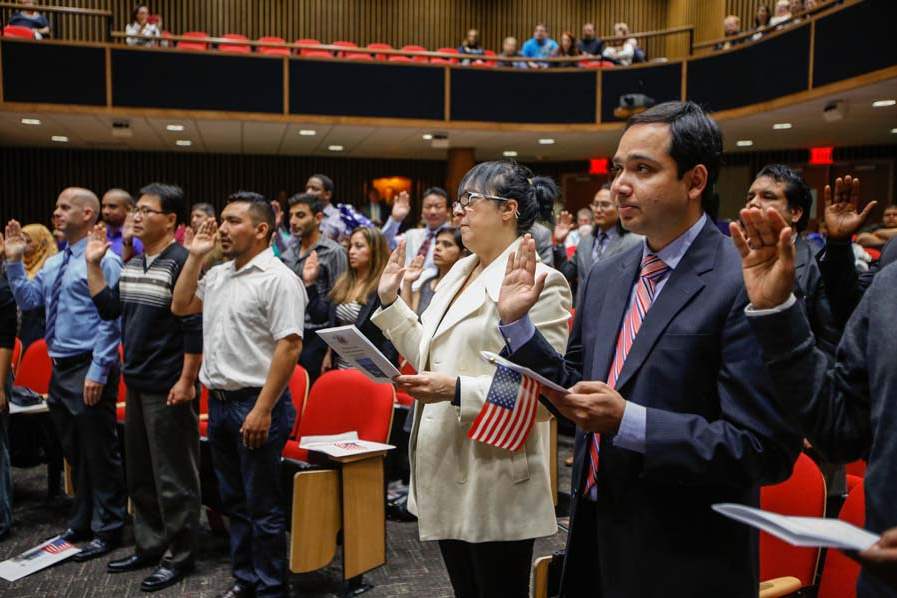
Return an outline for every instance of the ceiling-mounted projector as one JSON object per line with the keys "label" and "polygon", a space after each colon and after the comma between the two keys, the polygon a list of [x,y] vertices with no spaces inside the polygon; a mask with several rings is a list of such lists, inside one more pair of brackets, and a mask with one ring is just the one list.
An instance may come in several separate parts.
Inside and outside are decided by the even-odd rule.
{"label": "ceiling-mounted projector", "polygon": [[846,117],[848,110],[848,106],[846,102],[842,100],[827,102],[823,109],[823,119],[827,122],[836,122],[842,120]]}

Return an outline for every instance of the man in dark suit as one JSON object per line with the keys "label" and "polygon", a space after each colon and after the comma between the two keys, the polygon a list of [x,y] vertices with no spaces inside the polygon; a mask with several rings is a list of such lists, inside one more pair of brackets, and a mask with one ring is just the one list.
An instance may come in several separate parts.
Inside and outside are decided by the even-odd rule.
{"label": "man in dark suit", "polygon": [[[746,311],[750,325],[758,339],[775,386],[777,400],[819,451],[833,461],[847,462],[868,456],[868,466],[865,477],[865,527],[872,532],[885,534],[880,542],[855,556],[864,565],[856,590],[860,598],[893,596],[897,585],[897,497],[894,474],[897,462],[897,372],[893,363],[897,345],[897,266],[891,264],[876,274],[847,324],[836,354],[836,363],[831,367],[826,355],[817,348],[809,324],[794,295],[795,261],[790,228],[775,210],[762,211],[756,208],[741,210],[742,226],[732,223],[732,239],[742,256],[743,274],[750,304]],[[855,202],[841,212],[846,221],[859,221]]]}
{"label": "man in dark suit", "polygon": [[743,313],[747,301],[738,271],[739,258],[702,208],[717,176],[723,143],[717,125],[694,103],[667,102],[631,118],[613,160],[616,173],[612,189],[625,228],[646,236],[645,243],[595,266],[585,283],[566,357],[555,353],[525,315],[540,293],[544,279],[535,280],[531,241],[508,266],[498,305],[510,358],[572,389],[565,395],[543,390],[557,410],[577,424],[570,527],[562,581],[562,596],[702,596],[756,597],[758,584],[757,535],[746,528],[715,515],[710,506],[718,501],[757,505],[760,484],[786,479],[799,450],[800,438],[783,420],[768,389],[768,375]]}

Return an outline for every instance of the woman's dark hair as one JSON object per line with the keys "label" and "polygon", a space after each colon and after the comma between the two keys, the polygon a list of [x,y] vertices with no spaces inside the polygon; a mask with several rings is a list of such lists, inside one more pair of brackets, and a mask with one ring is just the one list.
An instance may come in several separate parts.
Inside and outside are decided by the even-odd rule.
{"label": "woman's dark hair", "polygon": [[463,242],[460,228],[449,226],[442,229],[437,233],[436,238],[445,234],[451,235],[454,243],[461,251],[460,257],[463,257],[468,254],[468,251],[464,245]]}
{"label": "woman's dark hair", "polygon": [[671,142],[668,152],[677,165],[678,178],[682,178],[686,172],[700,164],[704,165],[708,173],[708,180],[702,195],[702,208],[709,213],[713,213],[714,188],[722,162],[722,135],[716,122],[706,114],[700,106],[693,102],[672,101],[659,104],[630,118],[626,125],[625,130],[639,124],[669,124],[671,134]]}
{"label": "woman's dark hair", "polygon": [[522,234],[529,231],[537,219],[551,221],[554,204],[560,193],[557,184],[549,177],[535,177],[530,169],[516,162],[503,160],[480,163],[467,172],[460,182],[458,190],[459,195],[465,191],[474,191],[504,198],[517,200],[518,206],[517,233]]}
{"label": "woman's dark hair", "polygon": [[248,211],[255,225],[264,222],[268,225],[268,231],[267,238],[269,241],[275,229],[275,216],[273,208],[263,195],[255,192],[240,190],[230,195],[227,200],[227,205],[234,202],[249,203]]}
{"label": "woman's dark hair", "polygon": [[132,23],[138,22],[137,21],[137,15],[139,11],[142,8],[147,8],[148,12],[150,10],[149,9],[147,5],[141,4],[137,4],[132,11],[131,22]]}
{"label": "woman's dark hair", "polygon": [[[759,4],[755,12],[754,23],[755,29],[767,26],[772,15],[768,6],[764,4]],[[761,24],[759,19],[756,15],[760,8],[765,8],[767,17],[766,19],[766,23]]]}
{"label": "woman's dark hair", "polygon": [[[557,56],[577,56],[581,53],[577,47],[576,38],[571,32],[566,31],[561,34],[561,41],[558,42]],[[564,36],[568,36],[572,42],[569,50],[565,51],[562,45],[562,40]],[[557,66],[580,66],[577,64],[561,63]]]}
{"label": "woman's dark hair", "polygon": [[179,186],[157,182],[153,182],[145,186],[140,189],[140,195],[154,195],[159,197],[160,207],[163,212],[175,214],[179,223],[182,219],[185,206],[184,195],[183,191]]}
{"label": "woman's dark hair", "polygon": [[795,225],[797,232],[805,230],[810,218],[810,213],[812,205],[812,194],[810,188],[800,175],[788,166],[780,164],[768,164],[762,168],[755,178],[767,177],[785,185],[784,191],[789,209],[798,208],[802,209],[802,216]]}

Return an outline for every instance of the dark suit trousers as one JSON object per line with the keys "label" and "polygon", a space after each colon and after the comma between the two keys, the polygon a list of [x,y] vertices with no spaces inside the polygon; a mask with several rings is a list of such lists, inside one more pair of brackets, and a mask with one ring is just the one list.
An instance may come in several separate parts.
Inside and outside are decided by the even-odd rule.
{"label": "dark suit trousers", "polygon": [[314,330],[305,329],[303,339],[303,345],[299,359],[299,363],[307,372],[309,379],[309,387],[320,376],[322,363],[328,347],[324,341],[318,336]]}
{"label": "dark suit trousers", "polygon": [[579,497],[571,523],[571,527],[564,566],[563,582],[561,592],[562,598],[575,598],[581,596],[600,596],[601,590],[601,584],[600,565],[598,557],[596,503]]}
{"label": "dark suit trousers", "polygon": [[125,490],[120,449],[116,429],[115,409],[120,374],[117,369],[110,370],[99,403],[88,407],[83,400],[83,388],[90,362],[88,357],[85,362],[65,367],[53,367],[47,403],[66,458],[71,466],[75,495],[73,510],[68,526],[75,531],[86,534],[92,531],[97,536],[115,541],[119,540],[125,518]]}
{"label": "dark suit trousers", "polygon": [[198,417],[191,402],[170,406],[166,404],[167,394],[145,393],[129,389],[126,404],[125,437],[128,494],[132,500],[136,554],[153,558],[162,558],[176,566],[191,562],[199,520],[200,506]]}
{"label": "dark suit trousers", "polygon": [[230,550],[234,578],[241,583],[254,588],[256,597],[286,596],[287,549],[285,516],[281,491],[281,455],[296,416],[288,390],[280,398],[271,413],[271,423],[267,440],[259,449],[249,449],[243,444],[240,429],[245,418],[254,406],[257,397],[253,396],[242,400],[220,400],[210,395],[209,440],[224,513],[229,517]]}
{"label": "dark suit trousers", "polygon": [[457,540],[440,540],[439,545],[455,594],[456,598],[528,598],[530,574],[534,542],[533,538],[528,540],[474,543]]}

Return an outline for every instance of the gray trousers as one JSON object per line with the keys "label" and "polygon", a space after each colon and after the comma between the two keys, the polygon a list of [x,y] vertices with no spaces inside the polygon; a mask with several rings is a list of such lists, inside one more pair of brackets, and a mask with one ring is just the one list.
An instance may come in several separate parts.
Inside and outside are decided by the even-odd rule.
{"label": "gray trousers", "polygon": [[132,503],[136,553],[141,556],[163,559],[176,566],[192,563],[200,512],[199,449],[198,417],[191,402],[170,406],[166,404],[167,394],[145,393],[129,389],[126,404],[125,435],[125,453],[128,493]]}

